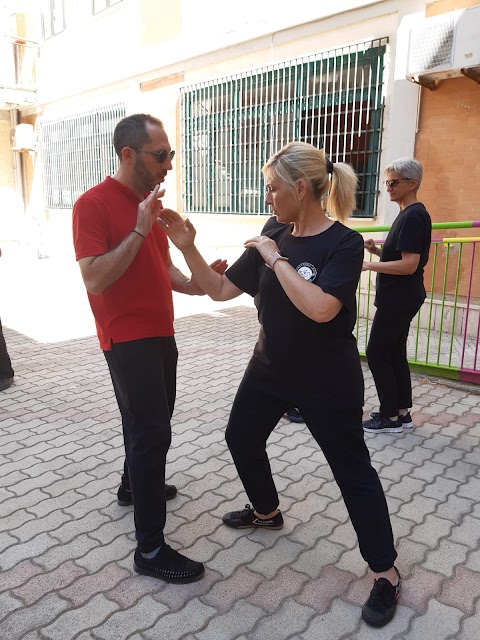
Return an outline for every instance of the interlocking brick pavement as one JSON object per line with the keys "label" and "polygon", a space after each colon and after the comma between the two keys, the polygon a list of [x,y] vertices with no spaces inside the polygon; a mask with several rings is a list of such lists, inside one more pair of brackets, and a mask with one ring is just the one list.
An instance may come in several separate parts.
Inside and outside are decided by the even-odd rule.
{"label": "interlocking brick pavement", "polygon": [[[372,583],[328,465],[305,427],[281,420],[268,445],[286,524],[282,531],[236,531],[222,526],[221,515],[248,502],[223,439],[232,400],[253,347],[258,327],[253,307],[239,306],[176,320],[179,351],[178,399],[173,422],[173,437],[167,470],[169,480],[178,484],[179,496],[168,504],[167,536],[174,546],[207,564],[205,579],[190,585],[171,585],[133,573],[132,556],[135,545],[132,508],[118,507],[115,496],[123,460],[120,421],[107,370],[95,336],[51,344],[40,342],[6,328],[5,332],[16,371],[16,384],[0,395],[0,640],[270,640],[371,640],[479,640],[480,631],[480,396],[470,387],[461,388],[420,376],[414,377],[414,429],[400,434],[365,435],[374,463],[386,490],[399,555],[398,564],[404,578],[401,601],[394,622],[377,632],[360,621],[360,608]],[[376,408],[376,392],[366,366],[366,412]]]}

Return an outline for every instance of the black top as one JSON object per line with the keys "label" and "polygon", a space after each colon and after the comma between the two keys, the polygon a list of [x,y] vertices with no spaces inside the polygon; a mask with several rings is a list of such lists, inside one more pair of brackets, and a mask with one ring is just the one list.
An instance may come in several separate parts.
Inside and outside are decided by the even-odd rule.
{"label": "black top", "polygon": [[308,318],[295,307],[282,288],[274,272],[266,266],[259,252],[253,248],[249,249],[225,272],[230,281],[242,290],[257,298],[260,334],[249,366],[261,373],[266,385],[276,392],[298,398],[311,398],[312,394],[323,404],[347,408],[363,407],[363,377],[355,338],[352,333],[356,319],[356,291],[363,259],[363,238],[357,233],[336,221],[330,228],[315,236],[299,237],[292,236],[293,225],[281,225],[264,233],[275,240],[282,255],[289,258],[289,263],[306,279],[321,287],[323,291],[336,297],[344,306],[334,319],[325,323],[318,323]]}
{"label": "black top", "polygon": [[266,232],[275,229],[282,228],[289,225],[287,225],[279,222],[278,221],[275,215],[272,215],[267,221],[262,229],[261,234],[266,236]]}
{"label": "black top", "polygon": [[375,305],[383,308],[413,310],[418,310],[424,302],[426,295],[423,278],[424,268],[428,261],[431,238],[431,219],[423,204],[417,202],[407,207],[399,213],[392,226],[383,245],[380,260],[382,262],[402,260],[401,251],[420,254],[419,264],[415,272],[410,275],[394,275],[379,273],[377,275]]}

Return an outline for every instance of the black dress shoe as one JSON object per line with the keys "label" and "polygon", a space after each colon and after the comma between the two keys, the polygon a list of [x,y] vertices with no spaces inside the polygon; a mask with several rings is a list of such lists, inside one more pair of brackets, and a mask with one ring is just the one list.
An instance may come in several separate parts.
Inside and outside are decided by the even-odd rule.
{"label": "black dress shoe", "polygon": [[[129,506],[133,504],[133,499],[131,490],[124,487],[121,483],[117,492],[117,503],[121,506]],[[165,484],[165,497],[166,501],[173,499],[177,494],[177,489],[175,485]]]}
{"label": "black dress shoe", "polygon": [[0,379],[0,391],[6,390],[7,389],[13,384],[14,378],[12,377],[8,378],[6,378]]}
{"label": "black dress shoe", "polygon": [[181,554],[174,550],[166,544],[163,544],[156,555],[152,558],[144,558],[137,548],[134,555],[134,570],[138,573],[160,579],[170,583],[179,584],[187,584],[199,580],[204,575],[205,571],[203,563],[194,561]]}

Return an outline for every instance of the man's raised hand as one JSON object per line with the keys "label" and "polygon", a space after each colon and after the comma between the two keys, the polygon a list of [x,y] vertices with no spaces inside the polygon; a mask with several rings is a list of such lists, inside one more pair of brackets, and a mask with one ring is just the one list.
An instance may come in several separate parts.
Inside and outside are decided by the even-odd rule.
{"label": "man's raised hand", "polygon": [[149,234],[160,212],[163,208],[161,200],[165,193],[165,189],[160,189],[160,185],[157,185],[152,191],[138,206],[137,220],[135,230],[145,237]]}

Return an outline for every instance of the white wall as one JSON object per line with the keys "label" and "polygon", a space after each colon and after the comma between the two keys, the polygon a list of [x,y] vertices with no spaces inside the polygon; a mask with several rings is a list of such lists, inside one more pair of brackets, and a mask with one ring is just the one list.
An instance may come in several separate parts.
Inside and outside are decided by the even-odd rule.
{"label": "white wall", "polygon": [[[44,43],[41,50],[41,67],[39,75],[39,93],[43,118],[58,117],[122,99],[127,103],[127,114],[142,111],[151,113],[164,121],[173,148],[178,148],[179,118],[178,103],[181,84],[177,83],[152,91],[141,93],[140,82],[162,78],[178,72],[184,73],[184,84],[195,83],[373,38],[390,37],[390,50],[386,89],[382,166],[393,158],[413,154],[418,104],[418,88],[403,78],[406,55],[405,16],[425,13],[425,0],[381,0],[377,2],[342,0],[332,3],[297,0],[294,8],[282,0],[263,2],[243,0],[240,13],[227,9],[230,3],[217,0],[182,0],[182,37],[141,47],[140,0],[128,0],[95,17],[90,16],[88,3],[77,0],[67,0],[70,18],[77,12],[78,19],[74,27]],[[218,246],[223,233],[225,245],[240,244],[251,232],[256,233],[263,219],[253,216],[202,216],[198,221],[202,226],[201,236],[206,244]],[[180,204],[179,175],[174,171],[167,178],[165,205],[178,208]],[[390,223],[398,211],[388,203],[382,188],[377,217],[371,224]],[[159,22],[159,33],[164,34],[168,26]],[[351,224],[364,226],[369,221],[359,220]]]}
{"label": "white wall", "polygon": [[[243,0],[240,4],[235,0],[171,0],[180,9],[181,33],[170,37],[176,26],[168,22],[168,14],[157,0],[126,0],[95,16],[91,16],[91,2],[87,0],[64,0],[67,29],[42,43],[38,74],[39,99],[43,103],[48,103],[76,93],[81,93],[150,71],[231,46],[298,24],[320,19],[332,14],[349,11],[354,8],[384,3],[370,0],[339,0],[334,4],[325,1],[297,0],[293,11],[291,2],[286,0]],[[143,20],[149,6],[152,21],[158,23],[158,42],[150,44],[144,41]]]}
{"label": "white wall", "polygon": [[[385,108],[385,130],[382,147],[382,168],[381,185],[383,180],[383,168],[395,159],[408,156],[413,156],[417,131],[420,94],[420,87],[405,79],[408,55],[409,27],[425,15],[424,2],[412,1],[402,3],[397,17],[398,25],[391,39],[391,48],[395,55],[391,57],[389,75],[389,85]],[[379,203],[379,217],[383,224],[391,224],[398,214],[398,206],[390,201],[382,187]]]}

